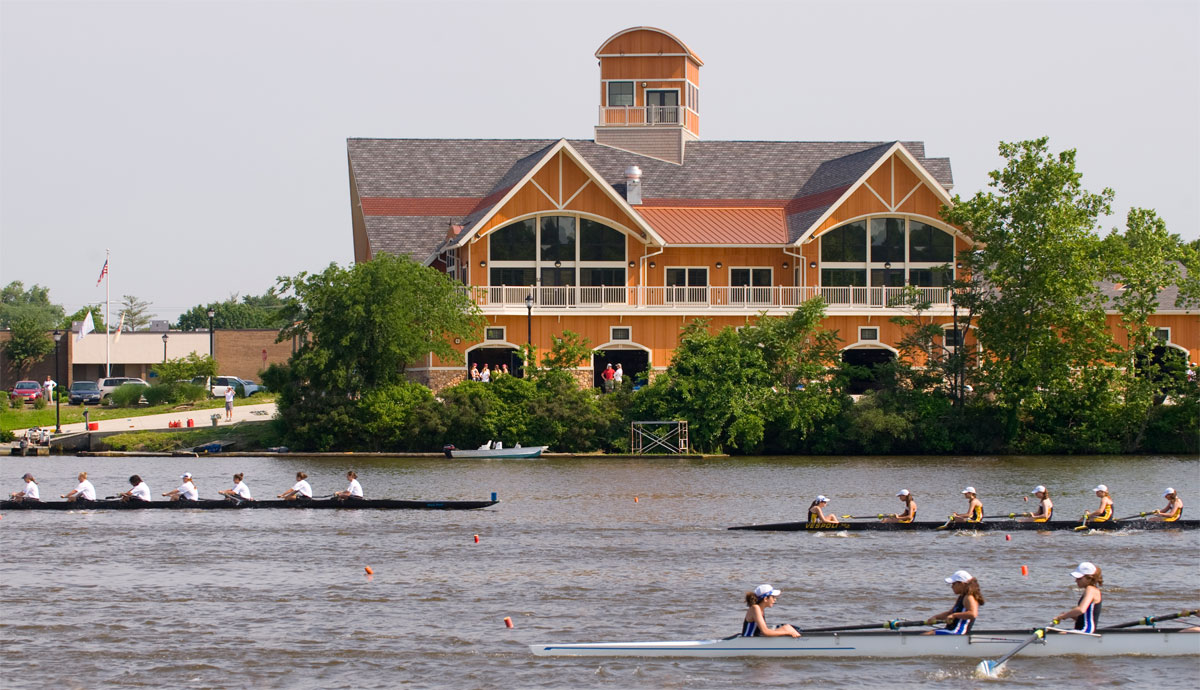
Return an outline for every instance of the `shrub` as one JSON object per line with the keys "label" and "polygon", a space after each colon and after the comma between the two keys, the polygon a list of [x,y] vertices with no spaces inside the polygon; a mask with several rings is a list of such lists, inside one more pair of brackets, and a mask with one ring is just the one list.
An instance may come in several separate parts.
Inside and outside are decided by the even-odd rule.
{"label": "shrub", "polygon": [[20,398],[15,396],[11,396],[8,401],[10,407],[16,409],[20,409],[23,405],[23,400]]}
{"label": "shrub", "polygon": [[150,405],[177,404],[185,402],[192,402],[203,399],[208,395],[204,387],[185,382],[174,382],[161,384],[145,388],[140,391]]}
{"label": "shrub", "polygon": [[35,410],[42,410],[46,408],[47,404],[44,396],[40,395],[34,399],[33,404]]}
{"label": "shrub", "polygon": [[135,407],[139,404],[148,387],[138,384],[124,384],[113,390],[110,396],[110,401],[112,405],[119,407]]}

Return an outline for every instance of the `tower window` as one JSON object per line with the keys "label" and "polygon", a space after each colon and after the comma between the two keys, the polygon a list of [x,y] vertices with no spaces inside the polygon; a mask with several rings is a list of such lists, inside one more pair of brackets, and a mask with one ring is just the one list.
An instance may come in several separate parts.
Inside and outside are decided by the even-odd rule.
{"label": "tower window", "polygon": [[608,83],[608,104],[610,107],[621,106],[634,106],[634,82],[614,81]]}

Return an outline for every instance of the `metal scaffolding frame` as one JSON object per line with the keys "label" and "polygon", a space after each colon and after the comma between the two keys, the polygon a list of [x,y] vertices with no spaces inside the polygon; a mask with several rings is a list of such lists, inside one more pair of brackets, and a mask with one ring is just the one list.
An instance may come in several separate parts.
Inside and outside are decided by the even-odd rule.
{"label": "metal scaffolding frame", "polygon": [[681,420],[675,421],[644,421],[631,423],[631,453],[636,454],[644,454],[656,449],[673,454],[681,454],[690,452],[688,437],[688,422]]}

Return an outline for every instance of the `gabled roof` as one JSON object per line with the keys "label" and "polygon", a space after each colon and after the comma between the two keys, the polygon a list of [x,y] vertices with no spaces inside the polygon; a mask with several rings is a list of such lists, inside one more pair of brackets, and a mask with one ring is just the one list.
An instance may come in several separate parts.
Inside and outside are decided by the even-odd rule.
{"label": "gabled roof", "polygon": [[[786,216],[788,241],[796,241],[898,143],[889,142],[689,141],[686,163],[679,165],[604,146],[589,140],[565,140],[568,145],[615,193],[624,193],[624,172],[629,165],[640,166],[644,204],[633,210],[657,208],[781,208]],[[444,241],[449,223],[474,226],[549,153],[559,140],[382,139],[348,139],[348,152],[373,251],[407,244],[406,253],[418,260],[428,260]],[[926,159],[922,142],[903,142],[903,149],[944,189],[952,185],[948,159]],[[747,244],[774,244],[760,239]]]}
{"label": "gabled roof", "polygon": [[788,229],[784,208],[705,208],[643,207],[638,210],[641,215],[669,245],[713,245],[718,246],[741,245],[767,245],[782,246],[788,243]]}

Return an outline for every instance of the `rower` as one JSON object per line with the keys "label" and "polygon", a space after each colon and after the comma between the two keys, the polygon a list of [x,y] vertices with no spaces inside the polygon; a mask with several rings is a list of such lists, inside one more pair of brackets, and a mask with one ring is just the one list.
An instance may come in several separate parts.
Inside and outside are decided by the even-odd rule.
{"label": "rower", "polygon": [[968,508],[966,512],[961,514],[956,512],[951,515],[952,522],[962,522],[977,523],[982,521],[983,517],[983,507],[981,501],[978,499],[976,489],[972,486],[968,486],[961,492],[968,501]]}
{"label": "rower", "polygon": [[922,633],[926,635],[968,635],[978,617],[979,609],[985,602],[978,582],[968,571],[958,570],[949,577],[945,578],[945,582],[951,585],[953,592],[958,595],[955,605],[949,610],[934,616],[926,621],[926,625],[933,625],[941,621],[946,621],[946,628]]}
{"label": "rower", "polygon": [[185,472],[181,477],[182,483],[178,488],[162,494],[165,497],[170,497],[170,501],[194,501],[198,500],[198,492],[192,480],[192,474]]}
{"label": "rower", "polygon": [[1164,509],[1156,511],[1147,518],[1147,521],[1162,522],[1172,522],[1176,521],[1181,517],[1184,504],[1174,488],[1167,488],[1164,492],[1163,497],[1167,499],[1168,503]]}
{"label": "rower", "polygon": [[812,525],[817,524],[838,524],[839,520],[837,516],[833,514],[827,515],[823,513],[823,507],[828,504],[829,499],[823,495],[818,495],[816,499],[810,505],[808,513],[808,524]]}
{"label": "rower", "polygon": [[91,482],[87,479],[87,472],[81,472],[78,476],[78,486],[65,495],[60,495],[61,498],[65,498],[69,502],[90,502],[96,500],[95,488]]}
{"label": "rower", "polygon": [[346,477],[350,483],[345,491],[336,492],[334,495],[337,499],[343,500],[354,499],[359,500],[363,499],[363,492],[360,483],[358,482],[356,473],[352,470],[347,472]]}
{"label": "rower", "polygon": [[1023,516],[1016,519],[1019,522],[1032,522],[1037,523],[1048,522],[1051,518],[1053,510],[1053,503],[1049,496],[1048,488],[1039,484],[1031,493],[1040,500],[1037,510],[1032,513],[1027,513]]}
{"label": "rower", "polygon": [[745,599],[748,609],[744,618],[741,635],[745,637],[762,636],[789,636],[795,638],[800,636],[793,626],[784,623],[772,629],[766,624],[764,616],[764,608],[768,608],[774,605],[781,591],[773,588],[771,584],[762,584],[750,592],[745,592]]}
{"label": "rower", "polygon": [[1093,490],[1097,497],[1101,499],[1100,507],[1096,510],[1085,513],[1084,520],[1088,522],[1107,522],[1112,519],[1113,509],[1113,502],[1109,493],[1108,488],[1105,484],[1099,484]]}
{"label": "rower", "polygon": [[1074,630],[1086,633],[1095,633],[1102,607],[1102,595],[1100,588],[1103,582],[1101,571],[1099,567],[1089,562],[1082,562],[1070,575],[1076,579],[1076,585],[1084,591],[1075,607],[1055,617],[1051,625],[1057,625],[1062,619],[1075,619]]}
{"label": "rower", "polygon": [[297,480],[293,487],[277,497],[286,500],[312,500],[312,488],[306,480],[308,475],[302,471],[296,473]]}
{"label": "rower", "polygon": [[150,490],[148,486],[136,473],[129,478],[129,483],[134,487],[130,490],[119,494],[123,501],[141,501],[150,502],[152,498]]}
{"label": "rower", "polygon": [[250,491],[244,482],[244,473],[238,473],[233,476],[234,485],[232,489],[221,490],[217,492],[231,500],[239,499],[249,501],[253,501]]}
{"label": "rower", "polygon": [[26,482],[24,488],[20,491],[11,493],[10,496],[14,502],[40,502],[40,495],[38,487],[34,477],[31,473],[25,473],[21,479]]}
{"label": "rower", "polygon": [[903,513],[898,513],[882,518],[880,522],[887,523],[910,523],[914,521],[917,507],[914,498],[907,489],[903,489],[895,495],[907,506]]}

